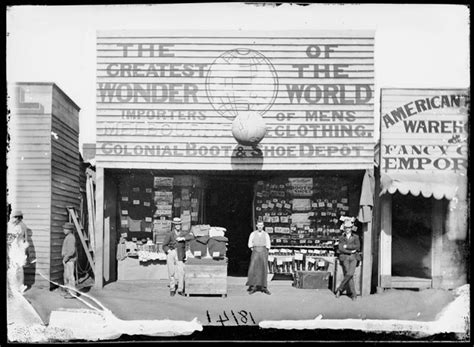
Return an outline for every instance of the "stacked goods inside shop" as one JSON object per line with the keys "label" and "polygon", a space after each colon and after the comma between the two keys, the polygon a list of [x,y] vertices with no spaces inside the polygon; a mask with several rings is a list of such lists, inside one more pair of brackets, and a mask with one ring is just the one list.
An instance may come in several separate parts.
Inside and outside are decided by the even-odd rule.
{"label": "stacked goods inside shop", "polygon": [[198,185],[196,179],[190,176],[176,176],[172,177],[147,175],[132,175],[132,177],[123,178],[119,186],[119,192],[120,239],[117,258],[121,261],[125,256],[138,257],[141,262],[152,260],[165,260],[166,256],[162,249],[162,245],[165,235],[171,231],[171,221],[173,216],[179,216],[182,221],[182,230],[190,232],[192,224],[199,223],[199,209],[201,194],[201,189]]}
{"label": "stacked goods inside shop", "polygon": [[[117,248],[117,257],[120,272],[120,262],[128,258],[138,259],[138,264],[166,264],[166,255],[162,248],[163,242],[166,234],[172,231],[172,217],[180,217],[182,222],[182,231],[187,232],[185,276],[188,282],[187,288],[191,291],[196,287],[195,294],[202,294],[206,291],[212,291],[208,294],[226,294],[226,281],[222,281],[222,274],[227,275],[227,251],[228,239],[225,235],[226,229],[221,227],[203,224],[202,204],[204,192],[202,180],[194,176],[186,176],[182,175],[166,176],[147,174],[123,176],[119,179],[118,203],[119,233],[120,237]],[[214,276],[218,276],[215,290],[205,289],[214,282]],[[199,283],[205,272],[209,274],[206,279],[206,287]],[[119,278],[126,279],[125,274]],[[133,278],[139,275],[134,274]]]}
{"label": "stacked goods inside shop", "polygon": [[137,176],[130,180],[121,180],[119,184],[119,213],[120,223],[119,225],[120,239],[117,249],[117,259],[122,260],[128,257],[138,258],[142,262],[153,260],[165,260],[164,254],[160,254],[158,245],[154,241],[154,230],[153,219],[156,208],[154,201],[153,188],[153,177],[149,176]]}
{"label": "stacked goods inside shop", "polygon": [[341,234],[339,217],[349,215],[349,202],[348,183],[338,177],[320,176],[318,177],[283,178],[266,181],[258,181],[256,185],[254,206],[256,219],[265,221],[265,231],[269,233],[271,241],[271,247],[268,259],[269,272],[276,274],[292,274],[294,279],[299,272],[317,272],[324,276],[323,286],[329,286],[328,273],[334,278],[337,269],[336,262],[336,247]]}
{"label": "stacked goods inside shop", "polygon": [[187,246],[187,258],[210,258],[218,260],[225,259],[226,257],[228,239],[225,235],[226,229],[221,227],[216,227],[208,225],[194,225],[191,229],[191,233],[192,237],[189,241]]}

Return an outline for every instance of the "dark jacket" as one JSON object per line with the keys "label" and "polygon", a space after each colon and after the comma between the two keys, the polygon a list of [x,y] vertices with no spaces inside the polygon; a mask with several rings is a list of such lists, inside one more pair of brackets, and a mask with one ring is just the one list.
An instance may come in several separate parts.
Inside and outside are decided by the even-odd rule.
{"label": "dark jacket", "polygon": [[[345,234],[342,235],[339,240],[338,250],[339,254],[339,258],[341,261],[347,258],[348,257],[352,257],[353,255],[354,259],[356,259],[359,251],[360,251],[360,240],[358,236],[352,233],[350,239],[346,238]],[[353,254],[352,252],[353,250],[357,251]],[[344,245],[346,245],[345,249]]]}
{"label": "dark jacket", "polygon": [[172,230],[172,231],[166,234],[164,239],[162,248],[165,253],[168,253],[169,250],[175,249],[177,250],[178,260],[183,261],[184,261],[185,257],[185,245],[186,247],[185,241],[176,241],[176,237],[185,237],[186,240],[192,239],[192,234],[191,236],[189,232],[185,232],[181,231],[177,236],[175,230]]}

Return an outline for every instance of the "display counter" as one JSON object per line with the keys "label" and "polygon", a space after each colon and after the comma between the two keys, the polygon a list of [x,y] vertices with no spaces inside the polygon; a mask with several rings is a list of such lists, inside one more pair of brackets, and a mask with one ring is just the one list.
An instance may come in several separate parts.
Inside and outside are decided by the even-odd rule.
{"label": "display counter", "polygon": [[140,262],[138,258],[130,257],[125,258],[125,259],[118,261],[118,280],[159,280],[168,279],[168,275],[166,263],[166,260],[156,260],[145,262]]}

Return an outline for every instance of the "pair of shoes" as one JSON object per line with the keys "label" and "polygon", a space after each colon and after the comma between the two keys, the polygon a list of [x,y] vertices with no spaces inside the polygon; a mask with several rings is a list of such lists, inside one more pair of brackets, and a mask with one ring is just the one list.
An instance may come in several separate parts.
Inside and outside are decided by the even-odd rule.
{"label": "pair of shoes", "polygon": [[263,287],[262,292],[268,295],[271,295],[271,292],[268,291],[268,289],[264,288]]}
{"label": "pair of shoes", "polygon": [[358,300],[357,299],[357,296],[355,295],[350,297],[352,298],[351,299],[354,301]]}
{"label": "pair of shoes", "polygon": [[76,297],[68,293],[64,296],[64,299],[75,299]]}
{"label": "pair of shoes", "polygon": [[177,291],[178,295],[182,296],[186,296],[185,295],[183,291],[178,291],[178,293]]}
{"label": "pair of shoes", "polygon": [[335,293],[336,298],[339,298],[341,294],[341,293],[338,289]]}
{"label": "pair of shoes", "polygon": [[249,290],[249,293],[250,295],[255,293],[257,290],[255,288],[251,288],[253,289]]}
{"label": "pair of shoes", "polygon": [[177,291],[170,291],[170,295],[171,297],[175,296],[176,292]]}

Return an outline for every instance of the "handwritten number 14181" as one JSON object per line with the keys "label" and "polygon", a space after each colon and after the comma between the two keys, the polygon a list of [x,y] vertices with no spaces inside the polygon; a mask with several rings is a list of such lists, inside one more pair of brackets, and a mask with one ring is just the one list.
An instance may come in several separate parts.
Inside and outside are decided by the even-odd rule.
{"label": "handwritten number 14181", "polygon": [[[215,320],[215,322],[220,323],[223,327],[227,321],[230,325],[234,322],[238,325],[257,325],[253,317],[251,312],[249,312],[242,310],[235,312],[232,309],[229,316],[225,310],[223,313],[218,315],[218,319]],[[209,311],[206,311],[206,315],[209,323],[212,323],[212,319]]]}

